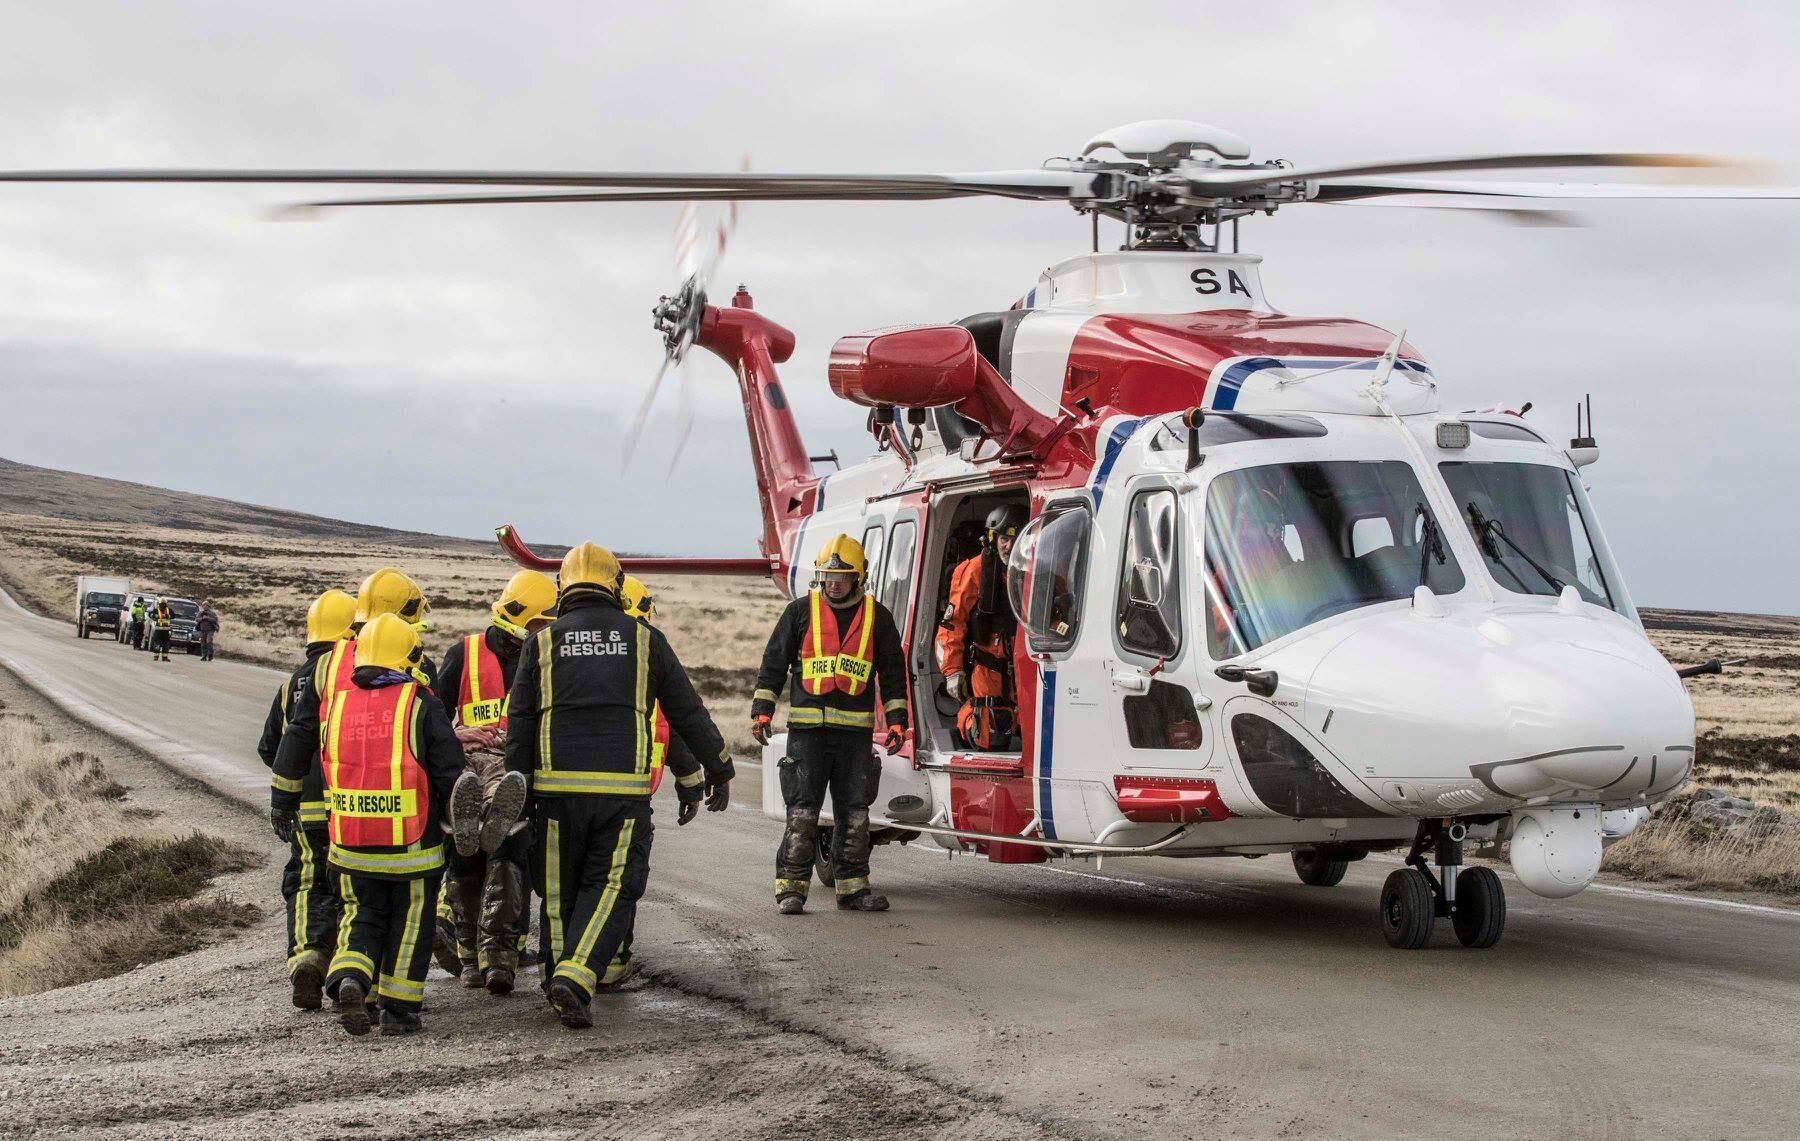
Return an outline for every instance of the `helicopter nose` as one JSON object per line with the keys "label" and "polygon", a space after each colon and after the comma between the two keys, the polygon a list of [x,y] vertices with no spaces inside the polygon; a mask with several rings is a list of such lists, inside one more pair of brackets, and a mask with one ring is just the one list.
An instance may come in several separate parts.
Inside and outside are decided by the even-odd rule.
{"label": "helicopter nose", "polygon": [[1390,802],[1462,811],[1516,806],[1520,800],[1590,794],[1601,803],[1668,791],[1685,779],[1693,758],[1694,728],[1691,702],[1675,673],[1637,629],[1618,616],[1496,612],[1431,618],[1400,610],[1379,616],[1328,652],[1311,676],[1305,700],[1307,722],[1344,761]]}

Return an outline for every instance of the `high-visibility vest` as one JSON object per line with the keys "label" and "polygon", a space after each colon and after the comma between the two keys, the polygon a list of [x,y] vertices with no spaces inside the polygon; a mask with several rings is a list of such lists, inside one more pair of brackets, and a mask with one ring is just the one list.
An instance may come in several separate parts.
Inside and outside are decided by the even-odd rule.
{"label": "high-visibility vest", "polygon": [[671,728],[658,702],[653,709],[650,780],[650,791],[653,795],[658,789],[665,770],[665,760],[671,737]]}
{"label": "high-visibility vest", "polygon": [[505,721],[509,700],[503,668],[499,657],[488,646],[484,634],[472,634],[464,638],[464,665],[454,720],[458,725],[477,727],[500,725]]}
{"label": "high-visibility vest", "polygon": [[859,694],[868,686],[873,672],[872,650],[875,624],[875,598],[866,593],[849,626],[840,636],[835,615],[828,615],[829,605],[819,590],[810,591],[809,630],[802,649],[801,664],[801,683],[807,694],[822,695],[839,691],[852,696]]}
{"label": "high-visibility vest", "polygon": [[165,606],[159,606],[156,610],[154,616],[155,624],[156,628],[164,630],[169,629],[171,625],[171,611]]}
{"label": "high-visibility vest", "polygon": [[416,755],[411,729],[418,683],[409,682],[377,689],[355,688],[334,698],[325,735],[325,771],[330,812],[330,835],[334,846],[358,848],[390,848],[414,844],[424,835],[429,811],[428,779]]}
{"label": "high-visibility vest", "polygon": [[315,676],[319,708],[318,712],[321,731],[321,756],[323,753],[323,730],[329,719],[332,703],[335,697],[352,689],[355,664],[356,638],[347,637],[337,642],[323,660]]}

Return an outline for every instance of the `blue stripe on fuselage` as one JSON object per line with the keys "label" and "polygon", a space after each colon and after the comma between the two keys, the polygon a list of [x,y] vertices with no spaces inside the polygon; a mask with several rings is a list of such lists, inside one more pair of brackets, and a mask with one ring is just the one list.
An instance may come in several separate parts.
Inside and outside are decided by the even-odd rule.
{"label": "blue stripe on fuselage", "polygon": [[[1380,358],[1290,358],[1256,357],[1239,361],[1228,367],[1219,379],[1212,396],[1211,408],[1221,411],[1232,410],[1245,381],[1257,372],[1273,368],[1310,370],[1341,369],[1348,371],[1374,370]],[[1421,361],[1395,359],[1395,370],[1432,376],[1430,368]]]}
{"label": "blue stripe on fuselage", "polygon": [[1144,418],[1122,420],[1114,427],[1109,435],[1100,463],[1096,467],[1091,484],[1094,506],[1098,509],[1109,476],[1125,444],[1138,427],[1144,423]]}
{"label": "blue stripe on fuselage", "polygon": [[1037,757],[1038,811],[1041,838],[1057,839],[1054,818],[1052,783],[1051,779],[1053,755],[1055,673],[1054,669],[1040,669],[1041,685],[1039,704],[1040,723],[1036,741]]}

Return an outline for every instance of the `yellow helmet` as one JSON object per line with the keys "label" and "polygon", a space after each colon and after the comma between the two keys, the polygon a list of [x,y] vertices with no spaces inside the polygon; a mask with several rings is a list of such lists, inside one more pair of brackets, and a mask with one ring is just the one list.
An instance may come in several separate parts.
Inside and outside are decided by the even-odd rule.
{"label": "yellow helmet", "polygon": [[512,576],[492,609],[491,617],[494,624],[516,637],[523,638],[527,636],[529,623],[539,618],[552,616],[557,597],[557,587],[548,577],[535,570],[520,570]]}
{"label": "yellow helmet", "polygon": [[375,667],[406,673],[423,683],[425,678],[419,666],[423,656],[423,648],[416,630],[404,618],[389,613],[376,615],[359,632],[356,643],[355,667]]}
{"label": "yellow helmet", "polygon": [[579,585],[595,586],[616,595],[624,577],[620,563],[610,550],[591,542],[584,542],[569,551],[562,560],[559,575],[559,587],[565,591]]}
{"label": "yellow helmet", "polygon": [[655,605],[654,600],[647,587],[642,581],[634,576],[626,575],[620,591],[622,607],[627,614],[648,623],[653,622],[655,615]]}
{"label": "yellow helmet", "polygon": [[815,561],[815,574],[853,574],[860,582],[866,575],[866,558],[862,545],[847,534],[839,534],[822,547]]}
{"label": "yellow helmet", "polygon": [[366,624],[379,614],[395,614],[421,632],[431,629],[431,624],[426,617],[429,607],[419,588],[407,574],[395,567],[384,567],[369,575],[362,583],[357,596],[355,620],[358,625]]}
{"label": "yellow helmet", "polygon": [[330,589],[320,594],[309,607],[306,617],[307,639],[308,643],[340,640],[347,636],[355,616],[356,599],[345,591]]}

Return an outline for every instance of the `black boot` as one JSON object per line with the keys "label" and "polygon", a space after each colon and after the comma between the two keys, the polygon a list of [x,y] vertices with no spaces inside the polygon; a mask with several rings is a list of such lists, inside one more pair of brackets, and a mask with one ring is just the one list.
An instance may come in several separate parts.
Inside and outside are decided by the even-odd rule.
{"label": "black boot", "polygon": [[868,912],[881,912],[889,909],[889,902],[886,897],[866,888],[850,895],[837,898],[837,905],[840,910]]}
{"label": "black boot", "polygon": [[365,991],[361,982],[353,978],[347,978],[340,983],[336,997],[340,1023],[348,1033],[354,1036],[364,1036],[370,1032],[370,1020]]}
{"label": "black boot", "polygon": [[805,905],[805,897],[796,893],[787,893],[777,897],[778,913],[785,915],[796,915],[804,913]]}
{"label": "black boot", "polygon": [[322,996],[323,978],[318,968],[310,963],[303,963],[295,969],[291,977],[292,993],[292,1003],[296,1008],[306,1010],[317,1010],[322,1008]]}
{"label": "black boot", "polygon": [[593,1026],[589,1003],[572,984],[562,979],[554,979],[549,983],[547,991],[550,1003],[557,1010],[562,1025],[571,1029],[585,1029]]}
{"label": "black boot", "polygon": [[404,1035],[417,1033],[423,1028],[418,1014],[414,1012],[398,1010],[383,1007],[380,1013],[380,1029],[383,1037]]}

